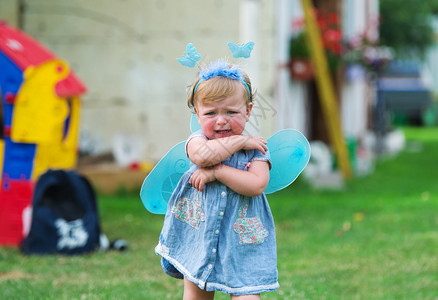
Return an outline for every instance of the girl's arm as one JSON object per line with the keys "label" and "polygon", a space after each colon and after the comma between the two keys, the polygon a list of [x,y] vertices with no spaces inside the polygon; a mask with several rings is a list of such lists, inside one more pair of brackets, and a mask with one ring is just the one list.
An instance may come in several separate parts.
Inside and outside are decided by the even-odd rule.
{"label": "girl's arm", "polygon": [[190,180],[190,182],[196,190],[201,191],[206,183],[216,180],[221,182],[237,193],[250,197],[257,196],[263,193],[269,181],[269,166],[268,162],[262,161],[252,161],[247,171],[245,171],[221,164],[208,168],[201,168],[195,171]]}
{"label": "girl's arm", "polygon": [[220,163],[233,154],[241,149],[248,150],[255,149],[261,151],[264,155],[267,150],[266,142],[262,137],[243,135],[236,135],[228,137],[208,140],[203,137],[195,137],[190,140],[187,145],[187,151],[189,159],[195,164],[201,168],[214,166]]}

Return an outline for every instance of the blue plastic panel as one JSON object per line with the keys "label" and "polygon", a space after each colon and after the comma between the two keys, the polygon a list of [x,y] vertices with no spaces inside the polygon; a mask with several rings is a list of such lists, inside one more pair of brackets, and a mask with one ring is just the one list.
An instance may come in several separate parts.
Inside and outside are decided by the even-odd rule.
{"label": "blue plastic panel", "polygon": [[29,144],[15,143],[10,140],[10,138],[5,138],[4,140],[5,144],[4,161],[2,178],[6,176],[12,179],[20,179],[31,180],[32,176],[32,172],[34,159],[36,150],[36,144]]}
{"label": "blue plastic panel", "polygon": [[23,79],[23,75],[21,70],[14,64],[4,54],[0,52],[0,87],[4,118],[4,125],[10,126],[11,125],[13,106],[12,104],[6,104],[6,95],[9,93],[16,95],[22,83]]}

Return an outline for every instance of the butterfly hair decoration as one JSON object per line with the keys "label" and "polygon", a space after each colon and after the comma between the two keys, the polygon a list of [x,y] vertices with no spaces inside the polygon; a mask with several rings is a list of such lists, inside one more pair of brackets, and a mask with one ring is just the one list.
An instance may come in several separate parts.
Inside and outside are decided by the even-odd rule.
{"label": "butterfly hair decoration", "polygon": [[253,42],[249,42],[245,44],[241,45],[230,42],[227,43],[229,44],[227,44],[232,53],[232,56],[235,58],[243,57],[244,58],[249,58],[252,51],[255,43]]}
{"label": "butterfly hair decoration", "polygon": [[201,56],[197,51],[193,44],[189,43],[186,47],[186,50],[182,56],[182,57],[177,59],[177,60],[181,65],[193,68],[196,64],[201,58]]}
{"label": "butterfly hair decoration", "polygon": [[[188,67],[193,68],[201,58],[201,56],[196,49],[192,43],[187,43],[186,50],[183,55],[176,60],[182,65]],[[249,58],[252,50],[253,50],[255,43],[253,42],[249,42],[242,45],[236,44],[232,42],[228,42],[228,46],[231,51],[234,58],[238,58],[242,57],[245,58]]]}
{"label": "butterfly hair decoration", "polygon": [[[290,185],[304,169],[309,161],[311,151],[309,143],[305,137],[299,131],[291,129],[284,129],[277,132],[267,140],[267,146],[270,152],[272,167],[270,171],[270,180],[265,190],[265,194],[270,194],[280,190]],[[181,177],[190,168],[190,161],[186,154],[185,145],[185,141],[182,141],[169,150],[167,154],[161,159],[145,179],[141,187],[140,196],[143,204],[148,211],[155,214],[165,214],[167,210],[167,204]],[[194,113],[191,119],[190,128],[193,133],[201,128]]]}

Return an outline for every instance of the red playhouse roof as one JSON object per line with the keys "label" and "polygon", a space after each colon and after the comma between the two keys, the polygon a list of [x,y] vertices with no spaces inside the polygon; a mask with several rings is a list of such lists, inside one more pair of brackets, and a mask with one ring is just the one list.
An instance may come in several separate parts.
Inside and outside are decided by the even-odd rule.
{"label": "red playhouse roof", "polygon": [[[8,25],[8,24],[0,20],[0,51],[5,55],[19,68],[23,71],[31,65],[36,66],[46,61],[56,58],[56,56],[38,42],[21,31]],[[69,75],[63,80],[58,83],[55,88],[55,91],[58,96],[63,98],[76,95],[80,95],[86,91],[85,87],[72,71],[70,71]]]}

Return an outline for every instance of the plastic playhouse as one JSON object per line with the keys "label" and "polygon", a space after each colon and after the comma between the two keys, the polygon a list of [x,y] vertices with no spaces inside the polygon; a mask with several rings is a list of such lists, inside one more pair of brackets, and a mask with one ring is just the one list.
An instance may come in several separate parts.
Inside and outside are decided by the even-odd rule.
{"label": "plastic playhouse", "polygon": [[30,221],[30,212],[34,186],[39,176],[49,169],[70,169],[76,166],[80,107],[80,96],[86,91],[85,87],[70,69],[66,62],[58,58],[34,39],[5,23],[0,21],[0,98],[1,102],[0,113],[0,245],[8,245],[17,246],[23,239]]}

